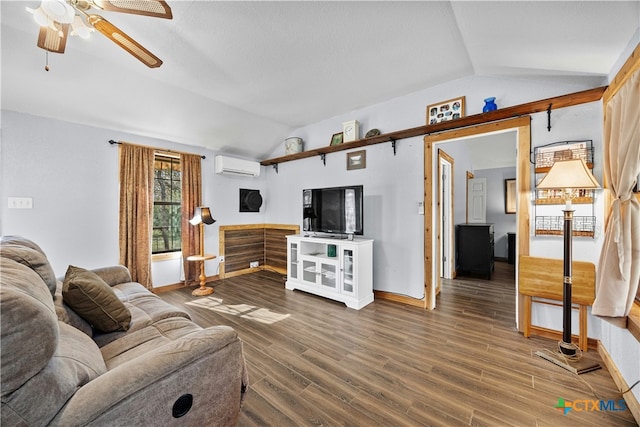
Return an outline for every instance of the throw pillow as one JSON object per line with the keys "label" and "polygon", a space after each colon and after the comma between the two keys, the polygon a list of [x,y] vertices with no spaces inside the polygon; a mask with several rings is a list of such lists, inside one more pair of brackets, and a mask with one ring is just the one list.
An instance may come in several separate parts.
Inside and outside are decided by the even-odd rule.
{"label": "throw pillow", "polygon": [[131,314],[127,307],[121,302],[108,284],[92,271],[73,266],[69,266],[64,279],[62,289],[63,301],[96,329],[105,332],[124,331],[128,330],[131,320]]}

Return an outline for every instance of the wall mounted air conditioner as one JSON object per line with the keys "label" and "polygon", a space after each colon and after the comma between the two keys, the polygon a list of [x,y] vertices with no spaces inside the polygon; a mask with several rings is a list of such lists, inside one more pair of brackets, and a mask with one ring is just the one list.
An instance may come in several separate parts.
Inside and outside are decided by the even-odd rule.
{"label": "wall mounted air conditioner", "polygon": [[220,155],[215,157],[215,173],[220,174],[227,174],[240,176],[259,177],[261,166],[259,162],[245,160]]}

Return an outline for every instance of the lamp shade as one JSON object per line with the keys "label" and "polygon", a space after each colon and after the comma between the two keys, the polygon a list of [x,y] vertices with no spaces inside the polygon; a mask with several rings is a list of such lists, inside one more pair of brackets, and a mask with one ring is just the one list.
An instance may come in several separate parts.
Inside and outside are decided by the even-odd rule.
{"label": "lamp shade", "polygon": [[600,188],[600,185],[590,171],[583,159],[571,159],[569,160],[562,160],[556,161],[548,172],[537,185],[537,189],[591,189]]}
{"label": "lamp shade", "polygon": [[195,213],[193,218],[188,221],[194,226],[203,223],[209,225],[215,223],[216,221],[212,216],[209,207],[196,207]]}

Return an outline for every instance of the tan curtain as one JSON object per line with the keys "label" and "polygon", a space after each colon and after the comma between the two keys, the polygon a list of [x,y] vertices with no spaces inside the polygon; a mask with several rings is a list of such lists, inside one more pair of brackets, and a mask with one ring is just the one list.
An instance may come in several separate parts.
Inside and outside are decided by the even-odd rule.
{"label": "tan curtain", "polygon": [[202,201],[201,170],[201,158],[199,155],[181,154],[180,158],[182,171],[182,206],[181,239],[185,280],[187,285],[192,281],[197,280],[199,275],[198,264],[193,262],[186,262],[186,257],[200,253],[200,227],[191,225],[189,221],[194,215],[196,206],[201,206]]}
{"label": "tan curtain", "polygon": [[151,266],[151,251],[154,175],[154,149],[123,143],[120,147],[120,192],[119,235],[120,263],[130,270],[133,281],[139,282],[148,289],[152,289]]}
{"label": "tan curtain", "polygon": [[601,316],[616,317],[626,316],[630,311],[637,291],[640,278],[640,204],[632,193],[633,186],[640,171],[640,71],[639,69],[610,100],[605,107],[604,136],[604,171],[607,185],[614,198],[610,211],[605,231],[605,240],[599,261],[596,279],[596,297],[592,310],[593,314]]}

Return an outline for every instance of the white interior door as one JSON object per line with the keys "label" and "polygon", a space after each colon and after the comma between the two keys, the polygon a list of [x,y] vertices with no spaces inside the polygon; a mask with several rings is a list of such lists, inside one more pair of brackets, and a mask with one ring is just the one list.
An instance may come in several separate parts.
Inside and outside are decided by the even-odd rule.
{"label": "white interior door", "polygon": [[441,226],[440,231],[441,277],[448,279],[452,278],[451,267],[451,261],[450,257],[452,245],[451,239],[452,215],[451,209],[452,191],[452,176],[451,172],[452,166],[450,162],[444,158],[440,156],[440,181],[439,185],[440,193],[440,210]]}
{"label": "white interior door", "polygon": [[486,223],[486,178],[473,178],[468,180],[468,189],[467,210],[468,214],[467,223]]}

